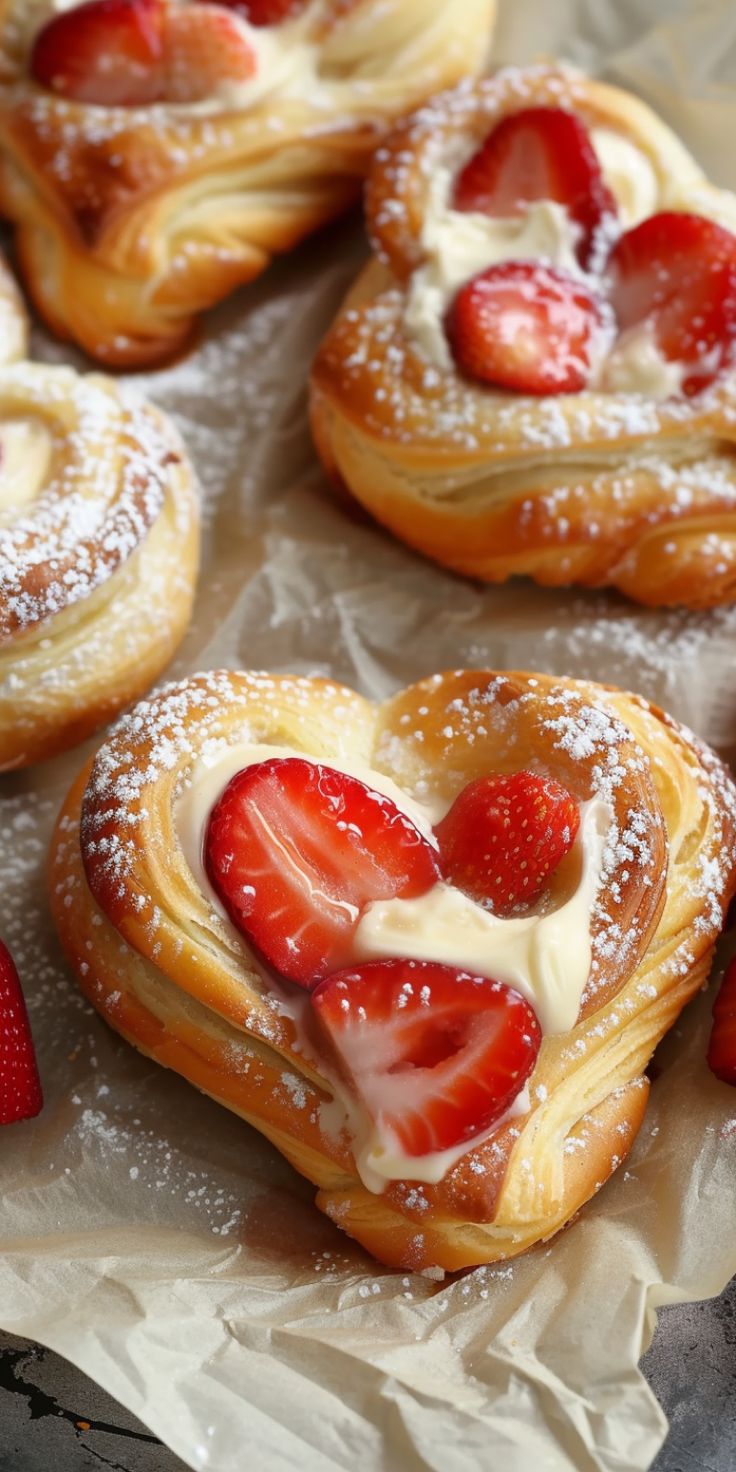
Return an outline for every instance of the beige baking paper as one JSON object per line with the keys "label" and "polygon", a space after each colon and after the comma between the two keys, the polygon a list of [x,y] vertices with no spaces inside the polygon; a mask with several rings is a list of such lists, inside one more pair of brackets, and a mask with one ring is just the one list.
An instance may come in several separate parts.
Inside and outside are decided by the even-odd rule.
{"label": "beige baking paper", "polygon": [[[209,1472],[433,1469],[437,1472],[637,1472],[650,1464],[665,1434],[665,1420],[636,1368],[661,1303],[716,1294],[736,1270],[733,1206],[736,1095],[710,1078],[703,1061],[711,997],[700,997],[664,1046],[645,1126],[629,1161],[566,1234],[521,1261],[442,1283],[381,1270],[315,1211],[309,1188],[245,1125],[127,1048],[88,1010],[67,974],[50,931],[42,879],[48,832],[63,793],[84,752],[0,782],[0,928],[16,950],[27,989],[48,1102],[38,1121],[1,1132],[0,1322],[61,1351],[133,1410],[191,1466]],[[727,753],[736,749],[735,608],[699,617],[641,612],[615,598],[540,591],[525,585],[484,591],[426,564],[330,495],[309,446],[304,389],[309,359],[364,249],[358,225],[348,223],[321,237],[213,316],[199,352],[170,370],[135,380],[178,418],[198,465],[205,494],[206,553],[194,624],[171,674],[222,664],[330,674],[379,699],[404,682],[447,666],[507,666],[569,673],[630,686],[662,703]],[[504,62],[559,52],[636,88],[679,128],[720,183],[736,188],[736,11],[731,3],[504,0],[496,54]],[[38,355],[60,360],[70,354],[39,336]]]}

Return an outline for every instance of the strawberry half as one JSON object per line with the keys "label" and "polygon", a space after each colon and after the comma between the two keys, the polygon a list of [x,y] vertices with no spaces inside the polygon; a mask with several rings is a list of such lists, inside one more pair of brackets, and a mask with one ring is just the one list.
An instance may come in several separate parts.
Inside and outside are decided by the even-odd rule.
{"label": "strawberry half", "polygon": [[36,1116],[42,1108],[43,1099],[27,1012],[16,968],[6,947],[0,941],[0,1125],[16,1122]]}
{"label": "strawberry half", "polygon": [[708,1066],[718,1079],[726,1083],[736,1086],[736,958],[727,968],[713,1007],[713,1026],[708,1049],[707,1058]]}
{"label": "strawberry half", "polygon": [[36,81],[57,93],[80,103],[113,106],[145,105],[160,100],[162,93],[163,22],[164,8],[161,0],[86,0],[88,2],[53,17],[37,35],[30,58],[30,72]]}
{"label": "strawberry half", "polygon": [[581,232],[576,253],[583,267],[588,265],[595,254],[602,226],[617,216],[616,201],[603,179],[601,168],[586,128],[580,118],[558,107],[535,107],[507,116],[496,126],[457,177],[453,200],[455,210],[476,211],[495,217],[512,218],[522,214],[530,203],[549,199],[566,207],[570,216]]}
{"label": "strawberry half", "polygon": [[350,959],[352,939],[363,909],[370,901],[415,897],[427,891],[438,879],[436,854],[430,843],[390,799],[351,776],[303,758],[273,758],[246,768],[233,778],[211,812],[204,846],[207,874],[233,922],[274,971],[308,989]]}
{"label": "strawberry half", "polygon": [[496,915],[505,916],[534,903],[543,890],[550,875],[573,846],[580,822],[579,806],[571,794],[557,782],[528,771],[484,777],[469,784],[459,795],[444,818],[435,828],[440,850],[440,868],[444,878]]}
{"label": "strawberry half", "polygon": [[304,10],[309,0],[218,0],[219,4],[237,13],[255,27],[262,27],[278,25]]}
{"label": "strawberry half", "polygon": [[388,959],[330,975],[312,995],[312,1004],[343,1069],[387,1145],[417,1157],[467,1142],[492,1126],[509,1107],[533,1070],[542,1037],[534,1011],[519,993],[500,983],[437,963]]}
{"label": "strawberry half", "polygon": [[649,218],[620,237],[610,254],[607,271],[610,281],[610,299],[622,332],[648,320],[652,325],[656,344],[666,360],[684,363],[687,372],[681,388],[688,396],[699,392],[736,359],[736,235],[702,216],[666,211]]}
{"label": "strawberry half", "polygon": [[601,308],[587,288],[562,271],[534,262],[504,262],[474,277],[459,290],[447,314],[446,329],[452,352],[460,369],[469,376],[493,385],[533,395],[542,395],[580,392],[586,385],[590,374],[593,339],[602,322]]}
{"label": "strawberry half", "polygon": [[225,83],[240,83],[248,81],[257,71],[256,55],[238,18],[219,4],[202,4],[191,7],[173,7],[167,13],[164,26],[164,93],[166,100],[175,103],[196,102],[212,95]]}

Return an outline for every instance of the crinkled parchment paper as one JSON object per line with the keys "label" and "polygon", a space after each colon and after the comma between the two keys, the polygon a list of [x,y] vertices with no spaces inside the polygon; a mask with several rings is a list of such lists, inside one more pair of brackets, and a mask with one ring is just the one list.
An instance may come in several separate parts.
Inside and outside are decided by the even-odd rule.
{"label": "crinkled parchment paper", "polygon": [[[704,1064],[710,997],[699,998],[664,1045],[645,1125],[628,1163],[566,1233],[512,1266],[482,1269],[445,1283],[389,1273],[370,1261],[311,1206],[311,1189],[246,1125],[134,1053],[90,1012],[66,974],[50,929],[42,881],[47,836],[62,795],[84,752],[0,782],[0,927],[16,950],[27,988],[48,1103],[38,1121],[1,1132],[0,1319],[5,1329],[40,1339],[74,1361],[134,1411],[193,1467],[204,1469],[421,1469],[457,1472],[502,1465],[506,1472],[635,1472],[648,1466],[665,1434],[664,1418],[635,1367],[661,1303],[716,1294],[736,1270],[733,1212],[736,1096],[710,1078]],[[376,697],[434,669],[465,664],[538,668],[622,683],[660,701],[727,753],[736,741],[735,608],[701,616],[640,611],[614,598],[540,591],[526,585],[484,591],[426,564],[329,494],[310,448],[303,391],[309,358],[364,250],[360,229],[350,222],[321,237],[214,316],[196,355],[140,383],[177,417],[197,462],[205,490],[206,554],[194,624],[172,674],[221,663],[333,675]],[[720,183],[736,187],[736,9],[721,0],[598,0],[504,0],[496,54],[504,62],[559,52],[636,88],[678,126]],[[39,337],[38,355],[64,359],[68,351]]]}

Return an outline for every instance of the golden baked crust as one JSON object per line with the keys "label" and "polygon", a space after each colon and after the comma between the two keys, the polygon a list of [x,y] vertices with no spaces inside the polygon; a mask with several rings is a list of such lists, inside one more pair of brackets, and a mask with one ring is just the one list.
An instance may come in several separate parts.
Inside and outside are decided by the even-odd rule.
{"label": "golden baked crust", "polygon": [[495,11],[495,0],[381,0],[313,0],[298,27],[319,47],[314,93],[291,97],[276,91],[242,110],[162,105],[145,109],[108,109],[70,103],[31,83],[23,73],[32,29],[23,14],[22,0],[0,0],[0,49],[8,82],[0,93],[0,208],[17,226],[17,250],[28,288],[38,309],[60,336],[73,338],[100,362],[123,367],[153,363],[175,354],[189,338],[196,315],[263,270],[274,253],[286,251],[311,230],[335,216],[354,199],[376,142],[389,124],[429,94],[481,68]]}
{"label": "golden baked crust", "polygon": [[587,391],[538,399],[493,391],[430,363],[405,330],[406,286],[424,258],[421,234],[430,182],[439,154],[465,139],[468,153],[502,116],[525,106],[560,104],[578,113],[590,128],[603,128],[634,147],[645,162],[652,195],[647,214],[666,209],[701,213],[736,231],[736,197],[713,187],[671,131],[635,97],[562,68],[542,67],[505,72],[437,99],[399,126],[377,155],[367,189],[367,221],[377,254],[343,307],[317,355],[312,377],[312,422],[317,448],[330,474],[400,538],[453,570],[494,583],[522,573],[545,585],[612,586],[648,605],[711,606],[736,599],[736,370],[723,373],[711,388],[692,398]]}
{"label": "golden baked crust", "polygon": [[[436,675],[376,707],[347,689],[318,680],[216,671],[167,688],[124,718],[68,795],[53,839],[50,866],[51,905],[62,943],[85,994],[116,1029],[148,1055],[173,1068],[263,1132],[318,1188],[317,1205],[383,1261],[404,1268],[457,1268],[511,1256],[554,1234],[596,1190],[624,1156],[641,1122],[648,1092],[644,1069],[657,1042],[704,979],[736,879],[736,791],[715,757],[661,712],[625,692],[548,676],[472,671]],[[177,838],[174,805],[199,757],[243,740],[290,746],[326,760],[360,759],[393,776],[406,791],[433,791],[448,799],[478,774],[529,766],[560,778],[580,800],[601,794],[615,814],[606,850],[604,879],[592,917],[592,963],[577,1022],[569,1033],[546,1037],[530,1084],[530,1111],[503,1125],[464,1155],[437,1186],[395,1181],[380,1197],[365,1189],[357,1175],[348,1138],[322,1128],[320,1106],[330,1098],[330,1084],[295,1046],[295,1027],[264,983],[244,940],[219,914],[189,868]]]}
{"label": "golden baked crust", "polygon": [[98,375],[80,376],[71,369],[22,363],[0,368],[0,441],[9,462],[14,452],[18,469],[0,480],[0,771],[27,765],[73,745],[146,690],[167,663],[185,632],[192,606],[199,542],[197,491],[193,472],[174,426],[151,405],[126,403],[115,383]]}

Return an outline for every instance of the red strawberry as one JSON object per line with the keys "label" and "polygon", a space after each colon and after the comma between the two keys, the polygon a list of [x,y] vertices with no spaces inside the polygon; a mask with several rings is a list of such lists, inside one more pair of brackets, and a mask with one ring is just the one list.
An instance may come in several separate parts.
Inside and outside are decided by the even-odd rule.
{"label": "red strawberry", "polygon": [[579,807],[570,793],[556,782],[528,771],[478,778],[462,791],[435,830],[440,849],[440,867],[444,878],[497,915],[507,916],[519,907],[531,905],[544,889],[549,875],[571,849],[580,825]]}
{"label": "red strawberry", "polygon": [[622,331],[650,320],[658,348],[667,360],[682,362],[688,370],[682,386],[685,393],[692,396],[711,383],[718,373],[736,359],[736,235],[713,222],[696,215],[667,211],[651,217],[620,237],[610,254],[607,270],[611,284],[611,302]]}
{"label": "red strawberry", "polygon": [[278,25],[300,12],[306,7],[308,0],[218,0],[219,4],[234,11],[256,27]]}
{"label": "red strawberry", "polygon": [[467,1142],[492,1126],[508,1108],[533,1070],[542,1037],[535,1013],[519,993],[498,982],[443,965],[423,961],[389,960],[370,963],[329,976],[312,995],[312,1003],[346,1074],[387,1144],[415,1157]]}
{"label": "red strawberry", "polygon": [[455,184],[454,207],[462,211],[478,211],[494,217],[512,218],[521,214],[534,201],[551,200],[567,207],[570,217],[582,230],[577,252],[582,265],[588,265],[595,250],[601,226],[618,215],[615,200],[605,183],[599,163],[584,123],[576,116],[556,107],[535,107],[507,116],[497,125],[462,170]]}
{"label": "red strawberry", "polygon": [[30,69],[35,80],[54,91],[77,102],[112,106],[145,105],[161,99],[163,80],[161,66],[163,51],[162,31],[164,12],[162,0],[88,0],[88,2],[54,17],[38,34],[31,54]]}
{"label": "red strawberry", "polygon": [[534,395],[574,393],[584,388],[589,378],[592,340],[603,319],[600,307],[588,289],[567,274],[538,263],[521,261],[499,264],[473,278],[459,290],[447,315],[446,328],[452,351],[460,369],[469,376],[500,387]]}
{"label": "red strawberry", "polygon": [[176,103],[194,102],[212,95],[222,83],[247,81],[257,70],[257,58],[238,19],[219,4],[202,4],[197,7],[174,7],[167,12],[164,28],[164,93],[167,100]]}
{"label": "red strawberry", "polygon": [[736,960],[734,958],[727,969],[713,1007],[713,1026],[707,1054],[708,1066],[717,1078],[728,1084],[736,1085]]}
{"label": "red strawberry", "polygon": [[355,778],[302,758],[273,758],[246,768],[232,779],[210,815],[205,846],[205,860],[209,878],[234,923],[273,969],[307,989],[350,959],[352,940],[362,909],[372,900],[417,896],[427,891],[439,879],[435,849],[392,801]]}
{"label": "red strawberry", "polygon": [[16,968],[6,947],[0,941],[0,1125],[7,1124],[34,1117],[42,1108],[43,1099],[26,1008]]}

